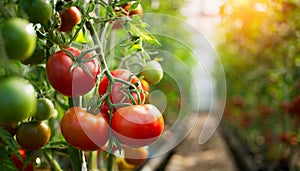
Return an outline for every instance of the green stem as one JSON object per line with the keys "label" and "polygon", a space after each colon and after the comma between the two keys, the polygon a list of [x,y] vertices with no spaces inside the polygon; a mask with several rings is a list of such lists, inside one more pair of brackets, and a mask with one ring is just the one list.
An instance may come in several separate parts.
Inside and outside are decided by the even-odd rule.
{"label": "green stem", "polygon": [[109,153],[108,160],[107,171],[113,171],[114,161],[114,155],[111,153]]}
{"label": "green stem", "polygon": [[98,151],[94,151],[89,153],[89,157],[88,164],[89,162],[88,166],[89,164],[89,170],[94,171],[98,170],[97,162],[98,156]]}
{"label": "green stem", "polygon": [[58,163],[52,156],[52,155],[46,152],[45,151],[44,155],[47,159],[51,165],[51,170],[56,171],[63,171]]}

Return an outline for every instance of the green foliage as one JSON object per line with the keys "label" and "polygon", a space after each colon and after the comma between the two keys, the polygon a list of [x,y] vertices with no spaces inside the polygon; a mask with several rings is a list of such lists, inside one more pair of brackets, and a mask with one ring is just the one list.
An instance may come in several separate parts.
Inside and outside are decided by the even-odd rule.
{"label": "green foliage", "polygon": [[1,152],[0,155],[0,170],[11,171],[18,171],[18,169],[14,166],[13,162],[9,156],[5,153],[2,152],[6,150],[5,149],[4,147],[0,147]]}
{"label": "green foliage", "polygon": [[16,167],[14,166],[13,162],[10,157],[13,155],[11,154],[16,154],[19,159],[22,159],[18,151],[18,146],[14,138],[9,132],[4,129],[0,127],[0,152],[1,150],[0,157],[0,170],[15,171],[17,171]]}

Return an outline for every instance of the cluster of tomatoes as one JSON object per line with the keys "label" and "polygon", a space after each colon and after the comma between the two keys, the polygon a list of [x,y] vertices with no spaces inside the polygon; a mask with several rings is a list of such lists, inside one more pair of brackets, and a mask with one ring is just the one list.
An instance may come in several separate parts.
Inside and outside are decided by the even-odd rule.
{"label": "cluster of tomatoes", "polygon": [[164,128],[164,121],[161,112],[153,105],[149,104],[145,104],[149,93],[149,83],[153,84],[159,82],[163,76],[163,71],[159,63],[153,60],[146,63],[143,70],[140,75],[143,79],[141,80],[127,69],[117,69],[108,73],[101,78],[98,87],[96,86],[97,78],[101,72],[98,66],[98,61],[94,58],[90,58],[90,53],[86,53],[74,48],[66,48],[68,49],[58,51],[50,57],[46,65],[46,71],[48,80],[55,90],[68,97],[76,97],[87,94],[92,90],[97,89],[97,94],[101,100],[95,109],[93,105],[85,107],[77,106],[72,107],[64,113],[61,123],[61,132],[67,142],[74,147],[84,151],[91,151],[98,150],[102,147],[107,144],[110,137],[109,130],[115,138],[123,145],[127,146],[126,149],[131,148],[141,148],[149,145],[156,141],[162,133]]}
{"label": "cluster of tomatoes", "polygon": [[[45,50],[47,46],[42,39],[44,35],[36,30],[42,27],[48,28],[49,21],[54,22],[54,13],[58,14],[59,18],[56,31],[68,34],[81,22],[81,10],[75,6],[68,6],[62,9],[58,4],[54,9],[53,4],[46,0],[21,0],[16,4],[19,15],[2,19],[0,27],[1,49],[0,60],[2,64],[8,65],[12,62],[17,61],[29,67],[38,64],[44,67],[48,84],[59,94],[70,99],[82,99],[88,94],[92,94],[92,98],[86,99],[90,102],[83,104],[73,104],[64,113],[60,122],[62,135],[68,144],[80,150],[86,151],[103,150],[113,152],[113,149],[105,149],[108,145],[114,144],[123,149],[127,163],[137,166],[143,163],[148,156],[147,146],[156,141],[162,133],[164,128],[164,121],[162,113],[153,105],[148,103],[149,89],[149,84],[158,84],[163,76],[163,69],[158,61],[149,59],[144,62],[142,71],[137,76],[127,69],[117,69],[110,71],[103,60],[99,62],[97,58],[98,54],[94,52],[96,48],[81,50],[72,46],[62,47],[52,54]],[[39,150],[47,144],[50,138],[50,128],[46,121],[56,113],[55,100],[46,96],[43,91],[29,80],[17,74],[8,74],[0,77],[0,126],[12,134],[20,147],[19,151],[24,161],[25,154],[24,150],[33,151]],[[116,13],[129,16],[137,14],[141,16],[142,10],[140,3],[135,9],[131,9],[131,2],[115,9]],[[11,157],[20,171],[22,170],[23,164],[15,155]],[[115,22],[114,28],[120,28],[119,22]],[[0,139],[0,144],[6,143]],[[28,168],[32,170],[31,164]],[[65,4],[70,2],[65,0]]]}

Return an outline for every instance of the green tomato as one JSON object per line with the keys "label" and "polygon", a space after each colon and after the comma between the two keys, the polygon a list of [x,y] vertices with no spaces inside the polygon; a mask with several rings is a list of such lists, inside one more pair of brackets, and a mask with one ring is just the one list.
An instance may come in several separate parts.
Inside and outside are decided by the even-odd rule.
{"label": "green tomato", "polygon": [[52,15],[52,11],[53,11],[51,3],[47,0],[21,0],[20,3],[20,8],[24,11],[25,11],[29,18],[29,21],[33,23],[44,23],[48,21]]}
{"label": "green tomato", "polygon": [[37,120],[41,121],[49,119],[53,114],[54,112],[54,106],[51,100],[50,100],[46,98],[41,98],[37,100],[37,106],[36,111],[34,115],[34,118]]}
{"label": "green tomato", "polygon": [[36,43],[36,36],[35,31],[32,25],[27,20],[19,18],[10,18],[2,23],[1,26],[1,35],[4,43],[5,49],[7,55],[10,59],[25,60],[31,56],[35,49]]}
{"label": "green tomato", "polygon": [[161,66],[157,61],[153,60],[151,61],[146,63],[143,67],[143,69],[141,73],[145,80],[150,84],[157,84],[163,77],[163,70]]}
{"label": "green tomato", "polygon": [[15,122],[23,120],[33,115],[36,109],[36,105],[37,101],[36,100],[35,91],[33,87],[28,81],[23,79],[24,78],[16,77],[10,77],[8,78],[4,78],[0,80],[0,122]]}

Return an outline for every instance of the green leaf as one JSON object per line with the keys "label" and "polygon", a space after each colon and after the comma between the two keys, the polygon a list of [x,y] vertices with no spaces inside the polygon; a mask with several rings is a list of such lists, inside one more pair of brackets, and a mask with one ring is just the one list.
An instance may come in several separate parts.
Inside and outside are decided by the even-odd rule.
{"label": "green leaf", "polygon": [[124,28],[133,35],[135,35],[139,37],[143,40],[152,44],[154,44],[160,46],[162,46],[161,45],[155,37],[146,29],[148,26],[148,25],[140,20],[140,16],[136,15],[133,15],[131,23],[128,19],[126,23],[125,21],[125,26]]}
{"label": "green leaf", "polygon": [[82,169],[82,160],[83,162],[82,156],[82,152],[79,150],[71,146],[70,145],[68,149],[69,157],[71,158],[73,170],[76,171],[81,171]]}
{"label": "green leaf", "polygon": [[95,2],[93,1],[92,0],[90,4],[87,12],[89,13],[93,11],[95,8]]}
{"label": "green leaf", "polygon": [[109,13],[109,16],[114,16],[114,9],[110,6],[106,8],[107,10],[108,15]]}
{"label": "green leaf", "polygon": [[15,166],[13,162],[9,156],[5,153],[2,152],[2,148],[1,150],[0,157],[0,170],[3,171],[18,171],[18,170]]}
{"label": "green leaf", "polygon": [[17,155],[21,160],[21,158],[18,151],[18,145],[14,138],[9,132],[4,129],[0,127],[0,138],[4,143],[7,147],[9,149],[12,151],[12,154],[17,154]]}
{"label": "green leaf", "polygon": [[130,7],[130,10],[129,11],[133,10],[137,8],[139,4],[138,0],[137,2],[132,3]]}

